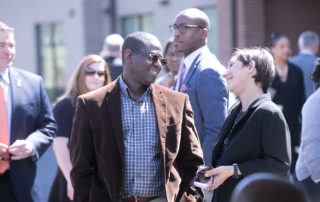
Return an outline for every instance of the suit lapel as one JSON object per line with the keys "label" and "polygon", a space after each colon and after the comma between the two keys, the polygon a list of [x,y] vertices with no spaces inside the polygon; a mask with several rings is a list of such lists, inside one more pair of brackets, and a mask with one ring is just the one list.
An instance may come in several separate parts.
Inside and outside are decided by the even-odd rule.
{"label": "suit lapel", "polygon": [[198,60],[201,54],[201,52],[194,60],[183,82],[183,84],[187,85],[190,79],[197,68],[200,62],[200,60]]}
{"label": "suit lapel", "polygon": [[[152,99],[154,104],[155,112],[157,123],[158,132],[161,150],[161,161],[163,165],[163,169],[164,167],[165,158],[166,144],[165,146],[166,138],[166,130],[167,122],[166,124],[167,116],[167,106],[166,101],[164,97],[160,88],[153,84],[151,86],[151,91]],[[166,178],[165,170],[163,170],[164,177]]]}
{"label": "suit lapel", "polygon": [[119,83],[119,79],[117,79],[114,86],[110,88],[111,89],[107,91],[106,98],[106,104],[109,115],[110,119],[109,120],[111,123],[118,147],[120,152],[121,158],[121,160],[124,166],[125,160],[124,147],[125,149],[124,142],[122,126],[121,107],[120,88]]}
{"label": "suit lapel", "polygon": [[21,92],[23,89],[23,81],[21,77],[19,76],[17,71],[12,67],[10,67],[9,74],[11,90],[12,104],[11,102],[12,105],[11,110],[12,108],[11,121],[11,131],[10,136],[11,136],[10,140],[10,144],[14,142],[16,134],[17,123],[19,123],[20,115],[16,113],[19,112],[18,107],[20,104],[19,100],[24,99],[22,96]]}

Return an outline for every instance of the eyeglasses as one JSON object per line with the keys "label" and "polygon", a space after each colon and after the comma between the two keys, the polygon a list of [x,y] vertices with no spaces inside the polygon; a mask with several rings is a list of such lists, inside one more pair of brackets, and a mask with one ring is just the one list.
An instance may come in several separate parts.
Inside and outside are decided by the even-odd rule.
{"label": "eyeglasses", "polygon": [[173,33],[178,29],[180,33],[184,33],[186,32],[188,28],[201,28],[201,29],[205,28],[205,27],[197,25],[192,25],[182,24],[176,25],[178,24],[172,24],[174,25],[170,25],[169,28],[172,33]]}
{"label": "eyeglasses", "polygon": [[167,58],[164,58],[158,54],[154,53],[148,53],[140,51],[132,50],[134,53],[146,56],[149,56],[152,62],[152,64],[154,64],[158,63],[159,59],[162,65],[166,65],[168,63]]}
{"label": "eyeglasses", "polygon": [[103,78],[105,75],[105,71],[103,71],[95,70],[94,68],[90,67],[85,67],[85,71],[86,75],[90,76],[94,76],[96,74],[99,76],[97,77]]}

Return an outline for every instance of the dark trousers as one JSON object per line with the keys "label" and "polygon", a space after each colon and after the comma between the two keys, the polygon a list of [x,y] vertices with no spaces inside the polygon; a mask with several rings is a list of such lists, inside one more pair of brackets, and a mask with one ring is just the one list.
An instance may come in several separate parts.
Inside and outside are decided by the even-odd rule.
{"label": "dark trousers", "polygon": [[309,202],[319,202],[320,200],[320,184],[318,183],[319,184],[314,183],[314,181],[310,178],[312,177],[309,177],[300,182],[301,185],[308,198]]}
{"label": "dark trousers", "polygon": [[5,173],[1,174],[0,175],[0,202],[16,202],[18,201],[15,196],[14,193],[11,182],[10,176],[10,172],[8,169]]}

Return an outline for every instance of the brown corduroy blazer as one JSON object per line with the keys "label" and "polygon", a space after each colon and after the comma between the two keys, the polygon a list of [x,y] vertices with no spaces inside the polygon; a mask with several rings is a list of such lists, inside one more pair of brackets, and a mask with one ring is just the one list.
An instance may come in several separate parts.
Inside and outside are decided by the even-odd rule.
{"label": "brown corduroy blazer", "polygon": [[[70,154],[73,167],[71,173],[71,178],[74,188],[74,201],[90,201],[94,202],[107,201],[112,201],[116,202],[121,201],[121,194],[123,190],[125,167],[125,151],[122,127],[120,91],[119,81],[117,80],[110,84],[97,90],[81,96],[78,99],[76,112],[75,112],[70,145]],[[151,84],[151,94],[155,109],[159,139],[160,148],[161,167],[164,178],[163,181],[165,186],[166,196],[168,201],[184,201],[188,200],[195,201],[200,198],[200,193],[189,185],[197,170],[197,166],[203,164],[202,152],[197,133],[195,128],[191,106],[187,95],[185,94],[173,91],[156,84]]]}

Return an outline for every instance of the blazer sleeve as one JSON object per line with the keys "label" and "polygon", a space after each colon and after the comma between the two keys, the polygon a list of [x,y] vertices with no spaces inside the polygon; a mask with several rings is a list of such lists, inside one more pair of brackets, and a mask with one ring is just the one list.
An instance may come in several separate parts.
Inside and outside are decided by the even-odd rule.
{"label": "blazer sleeve", "polygon": [[261,150],[262,154],[261,157],[250,160],[243,162],[238,163],[239,168],[243,176],[246,176],[258,172],[270,172],[279,174],[283,175],[287,175],[290,166],[291,156],[291,150],[290,135],[289,130],[284,117],[281,112],[277,110],[272,111],[264,109],[260,111],[258,121],[261,121],[261,126],[260,130],[257,135],[260,133],[260,142]]}
{"label": "blazer sleeve", "polygon": [[197,84],[197,91],[196,89],[197,96],[197,100],[199,104],[201,113],[201,117],[203,121],[204,133],[202,143],[202,147],[204,155],[204,159],[207,164],[211,162],[212,151],[214,146],[216,142],[222,126],[224,122],[227,115],[227,111],[228,93],[225,80],[221,76],[218,72],[210,68],[206,68],[200,72],[199,78]]}
{"label": "blazer sleeve", "polygon": [[86,106],[85,100],[80,97],[77,101],[77,105],[73,121],[73,126],[71,134],[70,145],[70,157],[72,164],[72,169],[70,175],[71,179],[74,189],[74,201],[89,201],[89,193],[91,185],[92,167],[91,163],[94,151],[93,152],[93,147],[92,130],[91,132],[88,116],[88,112]]}
{"label": "blazer sleeve", "polygon": [[202,194],[200,190],[190,186],[190,182],[194,177],[196,173],[198,166],[204,164],[202,150],[194,123],[193,118],[193,112],[191,106],[188,96],[189,95],[185,95],[185,101],[184,106],[182,127],[181,134],[181,139],[179,152],[177,157],[178,161],[179,169],[182,171],[183,175],[178,196],[176,201],[185,201],[194,200],[194,198],[198,198]]}
{"label": "blazer sleeve", "polygon": [[40,113],[37,119],[37,129],[29,135],[28,136],[26,140],[32,143],[33,147],[33,152],[31,155],[32,162],[38,160],[41,156],[51,144],[55,135],[56,129],[56,124],[54,119],[50,102],[45,89],[44,86],[42,79],[40,77],[39,82],[37,87],[41,90],[37,91],[38,93],[39,91],[39,101]]}

